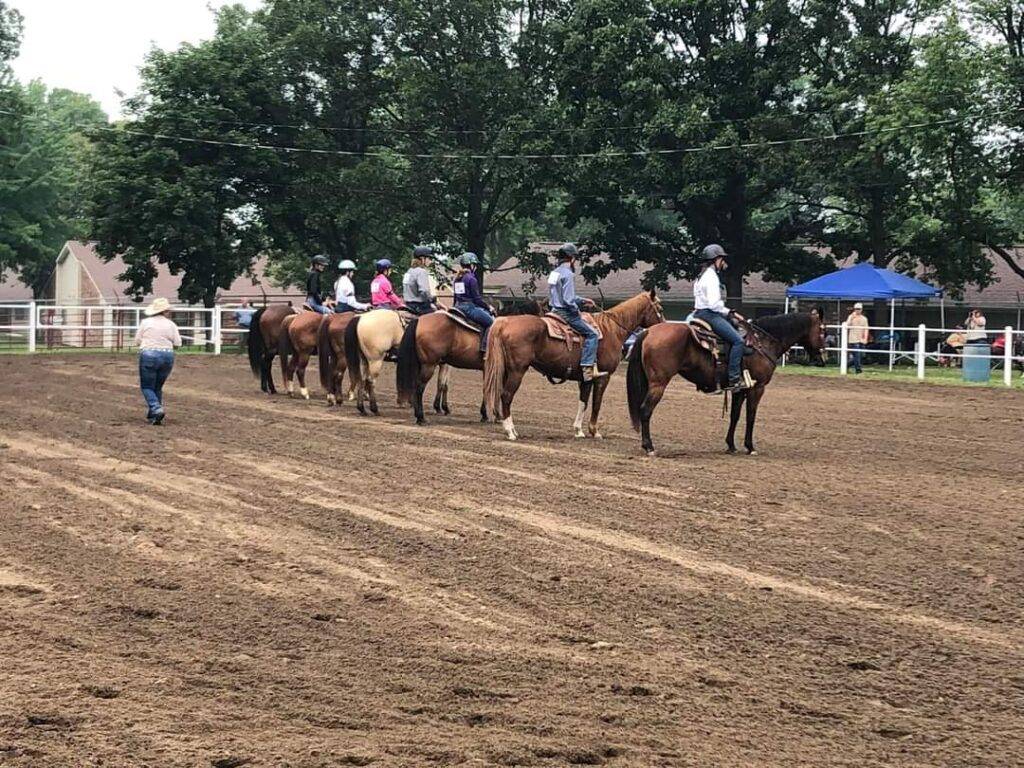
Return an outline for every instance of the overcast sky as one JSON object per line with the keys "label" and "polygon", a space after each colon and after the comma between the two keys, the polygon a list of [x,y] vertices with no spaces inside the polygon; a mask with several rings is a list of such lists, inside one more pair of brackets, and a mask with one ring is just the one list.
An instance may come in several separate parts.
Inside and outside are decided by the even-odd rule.
{"label": "overcast sky", "polygon": [[[152,45],[171,50],[184,42],[195,42],[212,36],[214,24],[211,8],[228,4],[223,0],[9,0],[8,4],[18,9],[24,17],[24,35],[20,55],[13,65],[19,80],[42,79],[49,87],[63,87],[92,95],[113,118],[120,112],[117,90],[134,94],[139,82],[138,69]],[[240,0],[251,9],[260,6],[262,0]]]}

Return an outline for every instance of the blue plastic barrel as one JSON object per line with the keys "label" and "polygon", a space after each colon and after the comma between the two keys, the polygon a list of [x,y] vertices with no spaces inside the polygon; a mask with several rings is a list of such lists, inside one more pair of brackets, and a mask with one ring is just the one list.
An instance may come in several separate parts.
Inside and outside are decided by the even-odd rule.
{"label": "blue plastic barrel", "polygon": [[987,343],[968,343],[963,346],[962,371],[962,377],[965,382],[989,382],[991,373],[989,356],[991,352],[991,346]]}

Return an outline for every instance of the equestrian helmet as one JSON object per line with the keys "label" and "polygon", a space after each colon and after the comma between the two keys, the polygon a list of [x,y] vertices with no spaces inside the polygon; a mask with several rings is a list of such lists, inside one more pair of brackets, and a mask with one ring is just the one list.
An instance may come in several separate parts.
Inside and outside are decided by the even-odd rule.
{"label": "equestrian helmet", "polygon": [[320,265],[325,267],[329,265],[329,261],[327,257],[323,255],[315,255],[310,260],[312,264]]}
{"label": "equestrian helmet", "polygon": [[355,263],[351,260],[345,259],[338,263],[338,269],[341,271],[355,271],[356,267]]}
{"label": "equestrian helmet", "polygon": [[717,244],[709,244],[703,249],[700,260],[704,263],[712,262],[719,258],[725,258],[727,255],[723,247]]}
{"label": "equestrian helmet", "polygon": [[392,264],[390,260],[386,259],[380,259],[375,262],[375,267],[379,273],[380,272],[391,268]]}
{"label": "equestrian helmet", "polygon": [[467,252],[460,257],[460,265],[467,267],[472,266],[477,266],[479,263],[479,259],[475,253]]}
{"label": "equestrian helmet", "polygon": [[434,249],[429,246],[424,246],[423,245],[414,247],[413,258],[432,258],[434,254]]}
{"label": "equestrian helmet", "polygon": [[560,261],[565,261],[573,259],[578,256],[578,248],[572,243],[567,242],[560,246],[557,252],[558,257]]}

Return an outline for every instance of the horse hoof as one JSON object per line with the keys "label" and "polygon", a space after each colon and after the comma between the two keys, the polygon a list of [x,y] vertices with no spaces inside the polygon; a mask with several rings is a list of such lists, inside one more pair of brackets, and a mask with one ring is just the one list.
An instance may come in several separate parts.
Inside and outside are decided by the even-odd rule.
{"label": "horse hoof", "polygon": [[733,455],[737,453],[737,451],[734,447],[730,447],[726,449],[727,454],[729,454]]}
{"label": "horse hoof", "polygon": [[417,418],[416,421],[416,425],[419,426],[425,426],[427,423],[425,419],[423,418]]}
{"label": "horse hoof", "polygon": [[581,439],[586,437],[585,433],[581,430],[576,430],[574,436],[577,439]]}
{"label": "horse hoof", "polygon": [[603,439],[603,435],[599,432],[594,432],[592,435],[593,438],[597,440],[601,440]]}
{"label": "horse hoof", "polygon": [[653,447],[651,448],[645,448],[644,451],[646,456],[650,457],[654,457],[656,456],[656,452],[654,448]]}
{"label": "horse hoof", "polygon": [[310,395],[308,391],[304,389],[299,392],[304,400],[310,400]]}
{"label": "horse hoof", "polygon": [[754,449],[747,449],[747,455],[752,456],[757,456],[758,452]]}

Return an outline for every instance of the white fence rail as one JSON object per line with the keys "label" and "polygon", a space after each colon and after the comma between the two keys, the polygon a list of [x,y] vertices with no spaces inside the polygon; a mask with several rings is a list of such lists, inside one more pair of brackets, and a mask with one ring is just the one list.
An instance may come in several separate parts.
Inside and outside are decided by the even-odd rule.
{"label": "white fence rail", "polygon": [[[21,304],[0,303],[0,351],[22,351],[33,353],[46,349],[104,349],[112,351],[134,349],[134,337],[143,316],[143,307],[96,305],[67,306],[30,302]],[[255,312],[256,308],[246,309],[233,306],[219,306],[212,308],[188,306],[176,306],[171,309],[173,319],[178,325],[184,343],[195,350],[221,354],[225,346],[233,343],[239,346],[244,342],[248,329],[237,322],[239,312]]]}

